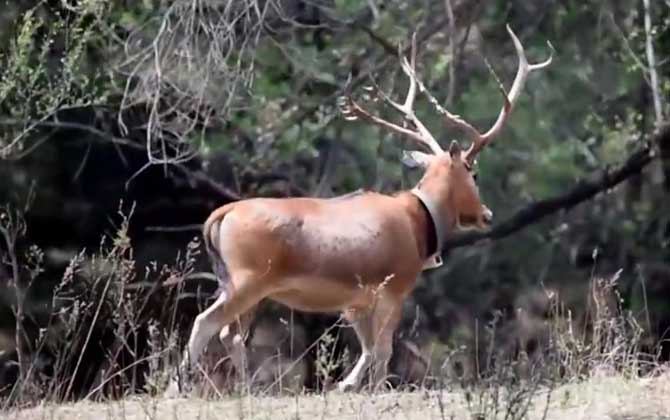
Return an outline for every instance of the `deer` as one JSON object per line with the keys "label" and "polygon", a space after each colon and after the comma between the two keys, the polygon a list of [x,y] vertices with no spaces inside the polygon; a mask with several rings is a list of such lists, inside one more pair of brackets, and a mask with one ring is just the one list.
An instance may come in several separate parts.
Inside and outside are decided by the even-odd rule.
{"label": "deer", "polygon": [[[195,368],[208,342],[218,332],[220,341],[233,342],[235,366],[240,366],[244,352],[243,335],[249,323],[249,315],[262,300],[269,299],[299,311],[340,314],[353,327],[361,348],[360,356],[349,373],[336,386],[342,392],[359,389],[367,371],[371,371],[370,383],[378,384],[387,377],[388,363],[393,351],[393,336],[401,318],[403,302],[413,290],[421,272],[442,266],[441,252],[445,238],[462,231],[485,229],[491,225],[493,213],[481,200],[474,174],[477,155],[499,135],[509,118],[530,73],[551,65],[554,50],[550,42],[551,55],[541,63],[529,65],[521,42],[511,28],[506,25],[518,57],[518,69],[509,92],[498,82],[503,99],[503,106],[491,128],[483,134],[459,116],[442,107],[416,74],[416,36],[412,37],[409,61],[399,49],[400,64],[409,81],[404,103],[396,102],[376,85],[370,88],[391,107],[401,114],[403,123],[399,124],[369,112],[352,97],[349,81],[339,104],[343,116],[348,120],[361,120],[411,140],[425,150],[403,151],[402,162],[411,167],[424,169],[423,175],[413,188],[388,194],[366,190],[334,198],[291,197],[283,198],[251,198],[229,203],[213,211],[203,225],[203,240],[220,284],[220,293],[214,302],[196,317],[179,369]],[[452,140],[446,151],[415,114],[414,107],[417,91],[423,93],[448,126],[460,129],[472,142],[465,150],[457,140]],[[173,378],[169,394],[180,391]]]}

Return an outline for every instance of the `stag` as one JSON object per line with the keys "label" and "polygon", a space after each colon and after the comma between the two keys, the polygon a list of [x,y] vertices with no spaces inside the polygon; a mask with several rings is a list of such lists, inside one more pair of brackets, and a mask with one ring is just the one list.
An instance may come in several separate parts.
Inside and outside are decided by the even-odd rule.
{"label": "stag", "polygon": [[[403,116],[403,123],[397,124],[370,113],[354,100],[349,89],[340,104],[344,116],[350,120],[360,119],[412,140],[427,151],[404,152],[403,163],[424,168],[425,172],[414,189],[388,194],[364,192],[337,198],[252,198],[228,204],[213,211],[204,224],[204,240],[221,286],[220,294],[214,303],[196,317],[180,369],[193,368],[210,339],[218,332],[222,341],[232,340],[238,354],[232,358],[239,367],[243,350],[241,340],[253,309],[266,297],[300,311],[342,314],[353,327],[361,345],[361,354],[352,370],[337,386],[342,391],[358,389],[367,371],[371,369],[371,383],[376,384],[386,376],[387,365],[392,353],[392,337],[400,319],[403,302],[412,291],[421,271],[442,265],[441,248],[446,237],[460,231],[485,228],[491,223],[492,213],[482,202],[472,173],[477,154],[503,130],[530,72],[548,67],[552,60],[554,49],[547,60],[538,64],[529,64],[520,41],[511,29],[506,26],[518,56],[518,69],[509,93],[500,85],[504,103],[495,123],[483,134],[463,119],[443,108],[424,86],[415,71],[416,43],[412,38],[409,60],[400,53],[400,63],[409,80],[405,102],[398,103],[375,87],[375,93]],[[462,130],[472,142],[465,150],[453,139],[446,152],[413,111],[417,90],[423,93],[448,125]],[[237,326],[237,334],[231,334],[233,326]]]}

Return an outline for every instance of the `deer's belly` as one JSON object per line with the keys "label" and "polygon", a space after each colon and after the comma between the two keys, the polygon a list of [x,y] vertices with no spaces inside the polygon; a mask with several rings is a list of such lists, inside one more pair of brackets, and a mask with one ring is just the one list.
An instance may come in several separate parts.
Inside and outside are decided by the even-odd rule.
{"label": "deer's belly", "polygon": [[371,287],[347,281],[341,281],[318,278],[289,279],[290,288],[269,296],[273,300],[298,310],[310,312],[319,312],[323,313],[338,312],[353,307],[366,306],[371,301],[370,294]]}

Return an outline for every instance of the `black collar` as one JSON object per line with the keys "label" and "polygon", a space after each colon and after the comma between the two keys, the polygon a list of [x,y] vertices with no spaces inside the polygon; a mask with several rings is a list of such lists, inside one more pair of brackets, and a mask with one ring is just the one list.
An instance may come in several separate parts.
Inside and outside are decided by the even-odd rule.
{"label": "black collar", "polygon": [[446,228],[444,219],[442,218],[436,205],[424,192],[417,188],[413,188],[410,192],[417,197],[426,209],[433,226],[435,245],[435,250],[431,255],[432,247],[430,247],[431,241],[429,241],[428,251],[429,256],[425,262],[423,268],[424,270],[438,267],[442,265],[443,261],[441,257],[442,245],[443,245],[446,233]]}

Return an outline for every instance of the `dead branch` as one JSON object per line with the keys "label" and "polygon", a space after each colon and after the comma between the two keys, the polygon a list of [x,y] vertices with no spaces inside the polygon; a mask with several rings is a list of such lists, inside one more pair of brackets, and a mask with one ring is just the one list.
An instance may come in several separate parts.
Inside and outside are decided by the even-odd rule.
{"label": "dead branch", "polygon": [[[227,118],[229,110],[251,78],[254,50],[266,28],[268,14],[282,10],[275,1],[263,2],[248,0],[216,4],[202,1],[178,0],[166,4],[150,21],[133,31],[125,41],[122,61],[115,67],[127,79],[119,114],[119,126],[124,129],[123,110],[138,104],[146,104],[150,110],[146,128],[146,149],[148,161],[153,164],[164,164],[184,162],[195,155],[188,146],[190,137],[198,135],[200,129]],[[170,149],[178,154],[166,153]]]}
{"label": "dead branch", "polygon": [[189,168],[182,164],[176,164],[173,166],[191,181],[193,181],[197,184],[201,184],[212,190],[225,199],[229,201],[233,201],[240,200],[242,197],[236,192],[217,181],[201,170],[194,170]]}

